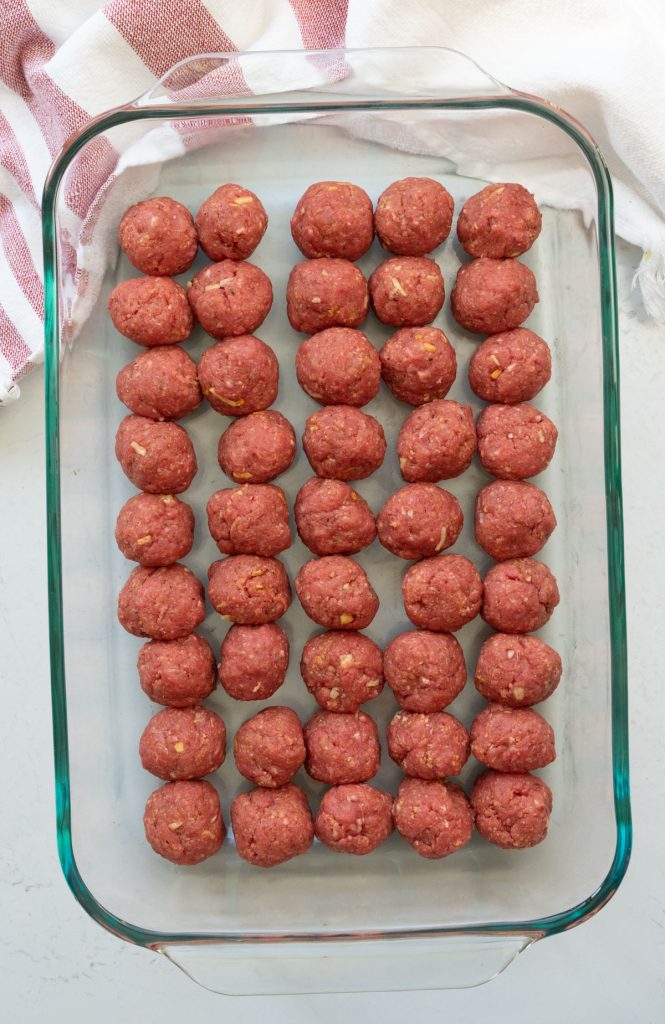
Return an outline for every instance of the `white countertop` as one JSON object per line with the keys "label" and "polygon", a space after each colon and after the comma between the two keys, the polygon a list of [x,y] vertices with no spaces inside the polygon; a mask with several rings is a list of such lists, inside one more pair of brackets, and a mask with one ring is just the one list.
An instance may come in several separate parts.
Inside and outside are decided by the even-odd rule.
{"label": "white countertop", "polygon": [[659,646],[662,634],[665,546],[661,540],[665,489],[665,330],[645,320],[637,296],[630,291],[631,267],[637,263],[637,251],[620,244],[619,261],[624,495],[628,600],[631,757],[634,851],[627,877],[611,903],[592,920],[566,934],[536,944],[495,981],[472,991],[230,999],[200,990],[165,959],[118,940],[89,919],[70,895],[58,865],[55,838],[47,618],[44,512],[43,373],[38,370],[23,382],[20,402],[0,412],[0,678],[4,700],[2,719],[4,781],[2,827],[0,834],[0,964],[3,1018],[18,1024],[77,1022],[91,1015],[97,1024],[140,1021],[174,1024],[211,1014],[246,1022],[332,1022],[350,1012],[375,1024],[441,1016],[460,1024],[472,1019],[547,1024],[562,1021],[613,1024],[659,1024],[665,1017],[665,781],[665,694]]}

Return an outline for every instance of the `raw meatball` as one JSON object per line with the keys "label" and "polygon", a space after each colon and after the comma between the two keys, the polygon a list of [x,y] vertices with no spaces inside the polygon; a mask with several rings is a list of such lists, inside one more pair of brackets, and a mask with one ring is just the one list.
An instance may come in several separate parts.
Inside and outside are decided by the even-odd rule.
{"label": "raw meatball", "polygon": [[460,243],[467,253],[475,257],[501,258],[518,256],[529,249],[540,234],[542,218],[532,194],[519,184],[500,183],[489,185],[467,200],[462,207],[457,224],[457,233]]}
{"label": "raw meatball", "polygon": [[375,518],[367,502],[344,481],[311,477],[298,492],[295,503],[295,520],[299,536],[308,548],[316,555],[343,554],[353,554],[372,543],[377,533]]}
{"label": "raw meatball", "polygon": [[289,708],[276,706],[265,709],[243,723],[237,731],[234,741],[234,755],[236,766],[241,775],[256,785],[268,788],[275,788],[289,783],[305,760],[305,747],[301,723],[296,713]]}
{"label": "raw meatball", "polygon": [[444,781],[429,781],[413,778],[406,778],[401,782],[393,808],[394,824],[401,836],[422,856],[429,859],[438,859],[456,852],[470,840],[473,829],[473,817],[470,805],[462,789],[456,784]]}
{"label": "raw meatball", "polygon": [[388,838],[393,831],[392,812],[393,799],[390,794],[364,783],[335,786],[325,792],[315,819],[315,834],[320,841],[336,852],[360,855],[369,854]]}
{"label": "raw meatball", "polygon": [[383,656],[380,648],[368,637],[354,631],[331,631],[316,636],[307,641],[303,649],[300,665],[301,674],[307,687],[322,708],[327,711],[355,713],[363,703],[378,697],[383,688]]}
{"label": "raw meatball", "polygon": [[491,334],[516,328],[526,320],[539,300],[535,277],[527,266],[514,259],[498,259],[482,258],[460,267],[451,296],[451,308],[454,317],[463,328],[476,333]]}
{"label": "raw meatball", "polygon": [[187,339],[193,327],[193,317],[184,289],[169,277],[146,276],[123,281],[114,288],[109,298],[108,307],[113,324],[120,333],[131,340],[146,347],[175,344]]}
{"label": "raw meatball", "polygon": [[443,399],[456,379],[457,363],[455,351],[443,331],[432,327],[406,327],[396,332],[384,345],[380,352],[381,371],[384,381],[396,398],[411,405],[418,406],[434,399]]}
{"label": "raw meatball", "polygon": [[379,355],[365,335],[361,331],[340,327],[331,327],[314,335],[302,343],[296,355],[296,373],[299,384],[311,398],[323,405],[342,404],[359,407],[364,405],[375,397],[380,387],[381,373]]}
{"label": "raw meatball", "polygon": [[465,727],[452,715],[439,711],[431,713],[417,713],[401,710],[392,718],[387,733],[388,749],[390,756],[408,776],[430,780],[459,775],[469,756],[469,735]]}
{"label": "raw meatball", "polygon": [[475,685],[478,692],[488,700],[498,702],[511,707],[520,707],[538,703],[548,698],[558,686],[562,672],[562,664],[559,654],[538,637],[500,634],[493,634],[481,646],[475,673]]}
{"label": "raw meatball", "polygon": [[411,566],[402,580],[402,591],[406,613],[415,626],[440,632],[454,632],[473,619],[480,610],[482,599],[482,581],[473,563],[465,556],[451,554],[422,560]]}
{"label": "raw meatball", "polygon": [[236,184],[228,183],[219,187],[204,201],[195,218],[201,247],[212,261],[232,260],[245,260],[251,255],[261,240],[267,228],[268,218],[262,203],[253,192]]}
{"label": "raw meatball", "polygon": [[454,208],[454,200],[448,191],[438,182],[430,178],[408,177],[394,182],[385,189],[378,200],[374,218],[376,232],[384,248],[397,254],[409,256],[421,256],[432,251],[448,237],[451,228]]}
{"label": "raw meatball", "polygon": [[230,813],[237,854],[254,866],[267,867],[275,866],[307,851],[313,842],[314,832],[312,816],[305,794],[299,787],[292,783],[275,789],[257,788],[238,795],[232,803]]}
{"label": "raw meatball", "polygon": [[544,340],[527,328],[518,328],[512,331],[491,335],[481,344],[470,361],[468,374],[470,387],[484,401],[512,404],[533,399],[551,378],[552,364],[550,349]]}
{"label": "raw meatball", "polygon": [[305,612],[314,622],[328,629],[358,630],[367,627],[375,616],[379,606],[379,600],[364,570],[351,558],[333,555],[310,560],[302,566],[294,582],[297,595]]}
{"label": "raw meatball", "polygon": [[367,284],[361,272],[350,260],[327,258],[301,261],[293,268],[289,276],[286,293],[287,315],[294,330],[309,334],[313,334],[335,325],[351,328],[357,327],[366,318],[368,310],[368,293]]}
{"label": "raw meatball", "polygon": [[264,272],[251,263],[226,259],[203,268],[190,282],[187,296],[195,317],[206,332],[216,338],[251,334],[265,319],[272,305],[273,295],[271,282]]}
{"label": "raw meatball", "polygon": [[504,849],[520,849],[532,847],[543,841],[547,834],[552,805],[552,795],[550,789],[540,778],[524,773],[504,773],[488,770],[479,776],[474,785],[471,800],[477,830],[488,841]]}
{"label": "raw meatball", "polygon": [[427,713],[439,711],[451,703],[463,690],[467,677],[466,667],[462,648],[454,636],[423,630],[402,632],[390,642],[384,653],[384,672],[386,681],[399,705],[407,711]]}
{"label": "raw meatball", "polygon": [[140,685],[148,697],[156,703],[173,707],[187,707],[198,703],[212,694],[216,686],[217,678],[214,654],[208,642],[198,634],[192,633],[184,637],[169,641],[151,640],[140,649],[137,663]]}
{"label": "raw meatball", "polygon": [[445,399],[430,402],[415,409],[404,422],[398,436],[397,449],[401,473],[405,480],[412,482],[423,481],[433,482],[458,476],[469,467],[476,449],[476,435],[471,408],[452,400]]}
{"label": "raw meatball", "polygon": [[416,559],[435,556],[456,542],[463,526],[463,514],[458,501],[453,495],[431,483],[414,483],[403,487],[389,497],[377,518],[378,535],[382,545],[397,556],[406,559]]}
{"label": "raw meatball", "polygon": [[559,602],[559,593],[556,580],[547,566],[535,559],[526,558],[505,561],[493,566],[488,572],[484,580],[482,618],[497,631],[511,634],[533,632],[547,623]]}
{"label": "raw meatball", "polygon": [[219,680],[226,693],[237,700],[263,700],[272,696],[284,682],[289,662],[289,641],[283,629],[273,622],[260,625],[235,625],[230,628],[221,646],[219,670]]}
{"label": "raw meatball", "polygon": [[285,495],[281,488],[271,484],[246,484],[239,487],[225,489],[215,492],[208,501],[206,508],[209,530],[219,549],[224,554],[254,554],[272,557],[291,546],[291,537],[288,508]]}
{"label": "raw meatball", "polygon": [[160,495],[181,493],[189,487],[197,471],[197,460],[191,440],[183,427],[171,422],[158,422],[142,416],[130,415],[122,420],[116,433],[115,444],[115,454],[125,474],[138,489]]}
{"label": "raw meatball", "polygon": [[372,202],[366,192],[350,182],[325,181],[312,184],[300,199],[291,220],[291,232],[295,243],[307,258],[336,257],[354,261],[360,258],[371,246],[374,234]]}
{"label": "raw meatball", "polygon": [[398,326],[422,326],[431,322],[443,306],[445,295],[444,281],[438,265],[430,258],[404,256],[388,260],[376,267],[369,280],[369,289],[372,306],[376,315],[383,323]]}
{"label": "raw meatball", "polygon": [[375,418],[353,407],[341,405],[326,407],[308,417],[302,441],[305,453],[317,476],[346,480],[365,479],[382,465],[386,449],[385,435],[381,425]]}
{"label": "raw meatball", "polygon": [[157,420],[174,420],[189,414],[200,405],[202,398],[195,362],[179,346],[168,346],[147,351],[121,369],[116,378],[116,392],[119,399],[135,414]]}
{"label": "raw meatball", "polygon": [[478,450],[480,461],[486,471],[501,479],[518,480],[537,475],[548,466],[554,454],[558,434],[557,429],[550,419],[533,406],[527,403],[512,405],[497,404],[486,407],[480,415],[477,424]]}
{"label": "raw meatball", "polygon": [[226,750],[226,731],[224,721],[212,711],[201,706],[181,708],[166,708],[153,716],[140,737],[139,752],[143,768],[165,781],[173,781],[197,778],[216,771],[224,761]]}
{"label": "raw meatball", "polygon": [[220,849],[226,834],[218,795],[213,786],[205,780],[168,782],[151,794],[147,801],[143,818],[146,837],[153,850],[161,856],[178,865],[188,865],[200,863],[213,855]]}
{"label": "raw meatball", "polygon": [[218,342],[203,353],[198,368],[198,376],[202,391],[212,407],[218,412],[230,416],[245,416],[252,412],[268,408],[277,398],[279,379],[279,364],[273,350],[261,340],[250,334],[245,334]]}
{"label": "raw meatball", "polygon": [[132,635],[160,640],[173,640],[191,633],[205,618],[205,604],[202,584],[185,565],[177,563],[168,567],[154,568],[139,566],[134,569],[120,592],[118,600],[118,618],[122,626]]}
{"label": "raw meatball", "polygon": [[251,555],[237,555],[213,562],[208,571],[208,594],[211,604],[224,619],[245,625],[257,625],[274,621],[285,613],[291,602],[291,590],[287,574],[282,564],[277,559]]}
{"label": "raw meatball", "polygon": [[307,755],[305,766],[309,775],[318,781],[333,785],[365,782],[374,776],[379,768],[381,751],[378,730],[373,720],[364,712],[358,711],[353,715],[319,711],[304,725],[304,736]]}
{"label": "raw meatball", "polygon": [[541,715],[529,708],[508,708],[494,702],[482,710],[474,721],[471,730],[471,751],[474,757],[484,765],[500,772],[525,772],[544,767],[556,759],[555,740],[552,728]]}
{"label": "raw meatball", "polygon": [[496,561],[533,556],[540,551],[556,527],[556,518],[546,494],[533,484],[519,481],[496,481],[482,488],[477,497],[475,513],[475,534],[477,543]]}
{"label": "raw meatball", "polygon": [[129,499],[121,509],[116,522],[115,537],[118,546],[125,557],[146,566],[167,566],[186,556],[193,546],[195,520],[191,507],[173,496],[141,493]]}
{"label": "raw meatball", "polygon": [[296,450],[295,433],[291,425],[282,414],[273,410],[253,413],[232,423],[221,436],[218,448],[218,462],[226,475],[239,482],[266,483],[287,470],[295,458]]}
{"label": "raw meatball", "polygon": [[195,259],[198,248],[197,232],[190,211],[180,203],[168,197],[157,197],[136,203],[125,212],[120,222],[118,230],[119,245],[131,263],[144,274],[175,276],[187,270]]}

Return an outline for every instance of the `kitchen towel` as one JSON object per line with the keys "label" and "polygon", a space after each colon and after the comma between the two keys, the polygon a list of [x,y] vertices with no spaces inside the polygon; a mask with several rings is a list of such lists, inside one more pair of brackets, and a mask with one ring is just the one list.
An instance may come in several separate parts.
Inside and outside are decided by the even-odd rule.
{"label": "kitchen towel", "polygon": [[[447,46],[469,54],[492,75],[518,89],[547,98],[576,116],[595,136],[614,176],[617,233],[644,251],[636,276],[647,313],[665,322],[665,136],[659,127],[665,103],[665,9],[660,0],[560,0],[555,4],[534,5],[532,0],[112,0],[102,6],[89,0],[55,3],[44,0],[0,0],[0,405],[19,397],[18,379],[43,358],[43,298],[40,211],[41,190],[50,163],[69,136],[94,115],[146,92],[175,62],[198,53],[250,50],[412,45]],[[100,185],[123,169],[109,146],[89,168],[84,187],[66,198],[72,233],[79,240]],[[99,254],[76,245],[71,248],[74,324],[85,316],[104,270]],[[563,187],[558,195],[550,190],[545,201],[563,208],[576,207],[575,195]],[[502,180],[510,176],[510,161],[493,162],[489,153],[485,175],[491,179],[500,163]]]}

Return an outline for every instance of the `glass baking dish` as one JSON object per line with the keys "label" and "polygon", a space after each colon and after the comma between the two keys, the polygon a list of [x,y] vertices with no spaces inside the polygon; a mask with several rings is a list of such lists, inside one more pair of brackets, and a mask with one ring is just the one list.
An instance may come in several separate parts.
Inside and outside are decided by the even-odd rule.
{"label": "glass baking dish", "polygon": [[[533,941],[571,927],[598,911],[615,891],[627,867],[631,837],[628,788],[626,655],[619,440],[618,365],[611,184],[604,162],[589,134],[559,108],[501,85],[456,51],[425,49],[204,55],[178,65],[145,97],[97,118],[71,139],[49,173],[44,198],[49,595],[58,841],[63,872],[78,901],[100,924],[127,940],[163,952],[200,983],[226,993],[438,988],[476,984],[492,977]],[[300,257],[289,236],[288,218],[306,185],[325,178],[352,179],[376,197],[389,181],[414,173],[440,179],[460,203],[489,179],[516,180],[535,189],[544,214],[542,236],[524,259],[535,270],[542,300],[527,324],[551,342],[554,364],[553,380],[537,401],[560,427],[558,454],[542,478],[560,522],[543,555],[558,577],[563,602],[541,635],[562,653],[564,681],[542,710],[557,732],[558,760],[542,773],[555,793],[548,841],[533,850],[510,854],[476,838],[452,859],[428,863],[395,836],[369,858],[340,857],[316,843],[310,853],[269,872],[253,869],[236,857],[230,839],[215,858],[195,868],[178,869],[152,854],[142,835],[142,809],[156,781],[141,770],[136,748],[140,732],[154,709],[139,689],[134,662],[140,642],[124,633],[115,619],[116,595],[130,569],[113,543],[114,516],[132,490],[113,458],[113,432],[126,411],[115,398],[114,375],[138,350],[114,331],[104,309],[115,282],[136,272],[117,253],[115,230],[121,211],[139,198],[168,193],[194,209],[222,181],[237,180],[258,192],[271,216],[269,230],[253,258],[272,277],[276,303],[258,334],[276,349],[282,370],[278,407],[299,429],[314,406],[296,385],[292,361],[299,341],[285,317],[284,288],[289,268]],[[216,442],[226,421],[203,407],[186,421],[198,454],[200,471],[186,498],[197,511],[196,543],[187,562],[202,579],[217,551],[205,528],[204,502],[225,481],[216,462]],[[405,565],[375,545],[359,555],[383,601],[369,633],[381,644],[407,626],[398,589]],[[393,444],[406,411],[384,391],[368,408],[385,424],[390,453],[382,470],[358,487],[377,511],[389,490],[401,485]],[[293,646],[288,681],[269,703],[289,703],[305,718],[315,709],[298,674],[299,647],[316,630],[294,603],[284,621]],[[471,526],[474,495],[488,478],[476,465],[447,485],[461,500],[467,523],[458,545],[484,573],[489,561],[474,543]],[[488,630],[479,619],[460,632],[471,680],[451,709],[468,725],[482,704],[471,682],[477,650]],[[465,368],[478,340],[457,327],[447,305],[437,320],[456,346],[460,371],[450,396],[480,406],[468,387]],[[230,758],[215,777],[227,821],[230,801],[243,784]],[[210,704],[223,714],[231,734],[257,707],[237,705],[218,692]],[[450,290],[461,255],[452,237],[435,253]],[[291,499],[310,471],[301,452],[281,482]],[[383,729],[396,708],[388,688],[368,709]],[[569,186],[584,214],[548,205],[550,187],[559,194]],[[283,558],[291,576],[309,555],[298,540]],[[211,612],[201,630],[218,649],[225,627]],[[378,784],[394,789],[399,774],[384,752]],[[364,328],[378,347],[389,332],[370,315]],[[186,348],[197,358],[209,340],[198,328]],[[377,242],[359,264],[367,274],[382,258]],[[315,804],[322,788],[301,773],[299,780]],[[470,763],[461,780],[467,787],[479,769]],[[82,205],[90,211],[82,226],[73,212]]]}

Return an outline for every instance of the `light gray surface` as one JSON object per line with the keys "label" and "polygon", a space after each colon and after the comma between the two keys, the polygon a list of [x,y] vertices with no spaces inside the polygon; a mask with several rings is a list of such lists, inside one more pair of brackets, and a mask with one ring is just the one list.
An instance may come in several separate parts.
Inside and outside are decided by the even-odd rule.
{"label": "light gray surface", "polygon": [[665,915],[662,806],[665,799],[662,740],[665,702],[656,651],[660,632],[665,555],[658,532],[665,481],[665,433],[661,413],[665,364],[663,330],[644,321],[628,286],[637,253],[622,246],[620,261],[623,438],[631,689],[631,759],[636,846],[627,879],[611,904],[591,921],[568,934],[537,944],[495,981],[479,989],[462,992],[345,996],[229,1000],[199,990],[165,960],[120,942],[87,919],[66,889],[57,861],[53,808],[45,569],[42,373],[23,381],[21,401],[0,414],[0,674],[5,696],[2,749],[5,779],[0,864],[0,970],[5,1015],[19,1024],[78,1020],[92,1013],[98,1023],[157,1019],[169,1024],[199,1013],[234,1014],[236,1021],[254,1022],[269,1014],[272,1022],[333,1021],[350,1012],[387,1024],[414,1015],[446,1014],[461,1024],[485,1013],[495,1021],[605,1020],[615,1024],[660,1022],[665,1012]]}

